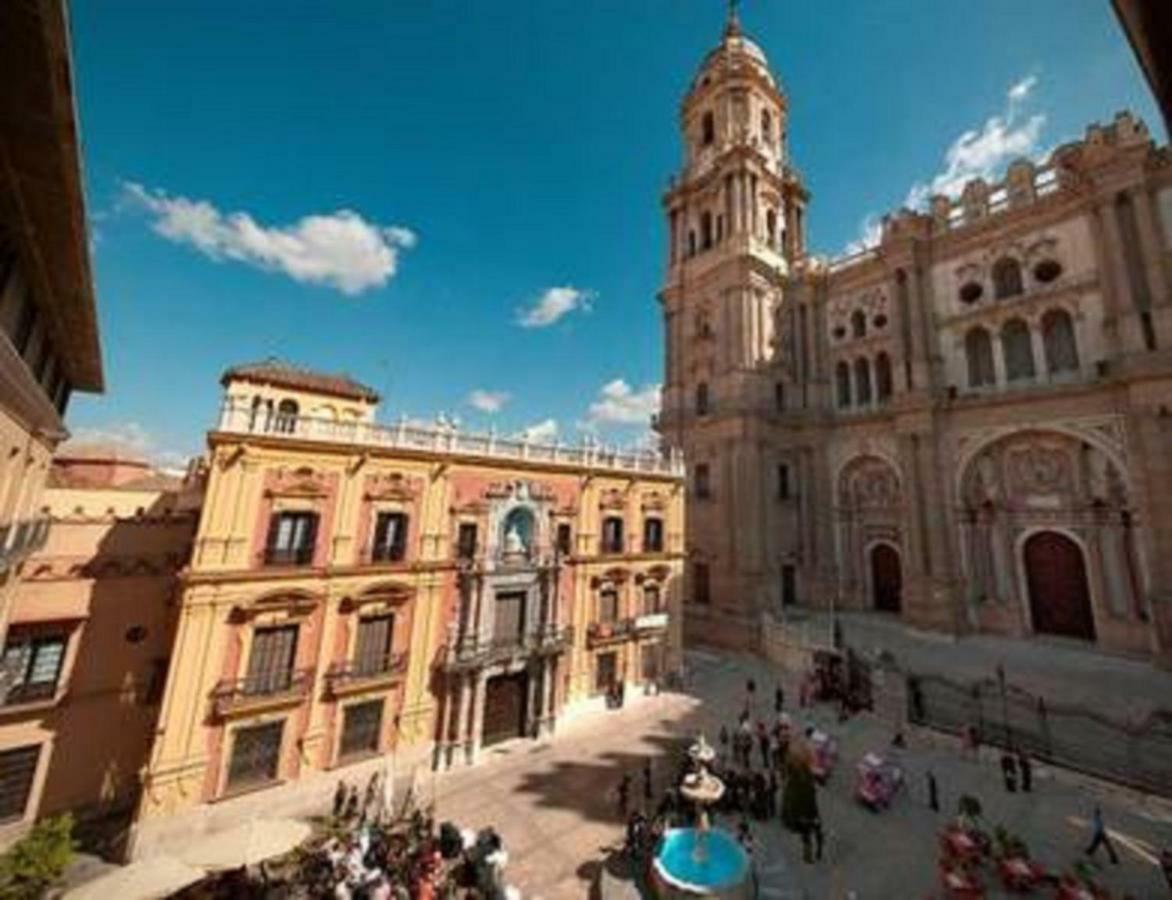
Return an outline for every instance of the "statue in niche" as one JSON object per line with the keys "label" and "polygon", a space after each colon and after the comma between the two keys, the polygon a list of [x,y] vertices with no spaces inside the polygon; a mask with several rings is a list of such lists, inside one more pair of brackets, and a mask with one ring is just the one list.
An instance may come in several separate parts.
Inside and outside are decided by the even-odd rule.
{"label": "statue in niche", "polygon": [[508,555],[519,555],[523,554],[525,550],[525,546],[516,522],[514,522],[506,533],[505,540],[505,553]]}

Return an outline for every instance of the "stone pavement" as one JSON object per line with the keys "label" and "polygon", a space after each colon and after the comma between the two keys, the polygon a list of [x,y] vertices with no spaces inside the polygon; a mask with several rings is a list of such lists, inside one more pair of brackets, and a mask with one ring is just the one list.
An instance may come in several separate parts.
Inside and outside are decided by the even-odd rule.
{"label": "stone pavement", "polygon": [[[1079,855],[1089,836],[1086,821],[1095,802],[1100,803],[1122,859],[1121,866],[1105,868],[1104,879],[1117,897],[1154,898],[1168,895],[1154,859],[1162,846],[1172,845],[1172,805],[1063,773],[1037,769],[1033,794],[1005,794],[994,759],[962,760],[953,741],[927,732],[911,734],[902,755],[909,783],[890,811],[872,814],[853,801],[854,764],[867,749],[886,749],[891,727],[870,716],[858,716],[840,727],[826,708],[804,717],[840,738],[841,762],[819,799],[828,839],[823,863],[808,866],[800,861],[800,842],[777,823],[753,823],[762,897],[772,899],[846,897],[908,900],[936,896],[936,832],[953,810],[961,792],[980,796],[990,825],[1004,823],[1024,838],[1035,856],[1053,867],[1066,867]],[[721,723],[731,723],[744,701],[746,678],[754,676],[761,692],[762,714],[771,713],[774,673],[754,658],[689,652],[688,691],[632,700],[624,710],[586,713],[567,723],[550,743],[517,742],[487,753],[483,765],[428,777],[423,789],[436,799],[438,820],[452,819],[464,827],[495,826],[503,835],[510,860],[505,875],[528,898],[583,898],[603,865],[619,879],[623,873],[607,856],[623,839],[615,792],[623,771],[633,774],[633,803],[641,797],[640,769],[646,756],[660,757],[701,728],[714,740]],[[924,779],[929,766],[938,777],[943,812],[934,815],[926,806]],[[655,768],[657,792],[663,785],[666,765]],[[787,682],[787,704],[791,709],[797,686]]]}

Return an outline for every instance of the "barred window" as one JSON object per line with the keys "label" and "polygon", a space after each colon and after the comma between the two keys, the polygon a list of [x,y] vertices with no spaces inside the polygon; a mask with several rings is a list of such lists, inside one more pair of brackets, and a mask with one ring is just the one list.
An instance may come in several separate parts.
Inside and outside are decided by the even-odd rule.
{"label": "barred window", "polygon": [[343,725],[339,753],[339,758],[344,759],[379,753],[384,701],[380,699],[351,705],[345,708],[343,716]]}
{"label": "barred window", "polygon": [[0,821],[16,820],[24,817],[36,772],[41,746],[37,744],[0,752]]}
{"label": "barred window", "polygon": [[279,770],[279,760],[284,724],[283,720],[263,725],[239,728],[235,731],[227,781],[228,789],[235,789],[264,784],[275,780]]}

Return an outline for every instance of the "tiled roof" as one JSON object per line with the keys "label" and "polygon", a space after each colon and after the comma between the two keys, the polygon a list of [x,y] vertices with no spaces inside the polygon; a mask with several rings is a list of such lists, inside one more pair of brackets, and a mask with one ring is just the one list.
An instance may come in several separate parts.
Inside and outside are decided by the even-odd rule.
{"label": "tiled roof", "polygon": [[375,390],[360,383],[343,374],[333,374],[319,373],[290,364],[274,358],[259,362],[234,366],[225,371],[220,383],[225,386],[230,380],[245,380],[359,400],[378,402],[380,398]]}

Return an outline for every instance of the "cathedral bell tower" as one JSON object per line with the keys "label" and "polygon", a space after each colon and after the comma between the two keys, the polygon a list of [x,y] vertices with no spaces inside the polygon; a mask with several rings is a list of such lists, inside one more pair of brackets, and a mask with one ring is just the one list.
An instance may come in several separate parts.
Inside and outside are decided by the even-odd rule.
{"label": "cathedral bell tower", "polygon": [[701,629],[708,640],[742,643],[741,630],[756,627],[761,575],[767,565],[758,491],[771,480],[766,476],[768,435],[763,432],[760,412],[773,409],[784,286],[791,264],[805,254],[805,191],[787,155],[787,103],[761,49],[744,34],[731,7],[722,40],[704,59],[683,100],[679,116],[684,150],[682,168],[662,198],[668,221],[667,273],[661,294],[666,342],[664,384],[659,429],[666,443],[684,451],[689,476],[686,548],[689,564],[684,586],[689,626]]}

